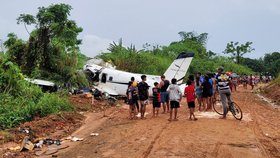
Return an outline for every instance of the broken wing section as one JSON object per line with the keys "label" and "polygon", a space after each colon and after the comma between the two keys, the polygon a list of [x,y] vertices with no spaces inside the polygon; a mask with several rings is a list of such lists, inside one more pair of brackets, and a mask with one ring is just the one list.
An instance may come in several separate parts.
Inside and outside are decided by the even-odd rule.
{"label": "broken wing section", "polygon": [[103,83],[99,83],[98,86],[93,86],[96,88],[103,93],[104,93],[104,92],[109,94],[110,95],[116,96],[119,95],[116,91],[109,86]]}
{"label": "broken wing section", "polygon": [[172,78],[176,78],[178,82],[177,82],[178,84],[182,83],[184,76],[185,76],[188,69],[194,56],[194,53],[189,53],[183,52],[178,55],[178,56],[169,67],[164,74],[166,78],[166,79],[171,80]]}

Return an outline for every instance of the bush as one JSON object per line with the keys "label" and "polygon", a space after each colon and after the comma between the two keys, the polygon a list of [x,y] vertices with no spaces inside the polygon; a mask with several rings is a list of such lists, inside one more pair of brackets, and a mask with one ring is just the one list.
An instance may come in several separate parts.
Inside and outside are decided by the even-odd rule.
{"label": "bush", "polygon": [[14,127],[21,123],[26,121],[30,121],[36,116],[42,117],[52,113],[58,113],[61,111],[70,111],[74,110],[73,106],[69,102],[67,98],[63,95],[55,94],[57,93],[50,94],[42,92],[41,88],[28,82],[24,80],[24,78],[19,69],[18,66],[9,61],[7,61],[0,55],[0,101],[1,99],[0,108],[0,129],[2,129]]}
{"label": "bush", "polygon": [[280,86],[280,74],[278,74],[278,77],[273,80],[273,83],[278,84],[276,85]]}
{"label": "bush", "polygon": [[74,107],[70,104],[69,100],[65,97],[61,97],[56,94],[52,94],[46,93],[40,100],[38,104],[37,105],[37,112],[38,112],[40,116],[46,116],[53,113],[58,113],[62,111],[73,111],[74,109]]}
{"label": "bush", "polygon": [[23,122],[30,121],[36,116],[43,117],[49,115],[49,114],[58,113],[62,111],[72,111],[75,109],[74,108],[66,97],[60,96],[57,94],[53,94],[45,93],[39,99],[35,98],[31,98],[29,99],[22,97],[12,97],[8,95],[0,95],[0,98],[3,99],[3,104],[0,105],[0,128],[4,129],[14,127]]}

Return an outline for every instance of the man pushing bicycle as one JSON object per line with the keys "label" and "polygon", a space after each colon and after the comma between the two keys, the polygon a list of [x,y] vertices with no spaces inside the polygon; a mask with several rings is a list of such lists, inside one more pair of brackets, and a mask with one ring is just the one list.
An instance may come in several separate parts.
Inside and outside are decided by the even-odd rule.
{"label": "man pushing bicycle", "polygon": [[229,86],[231,81],[229,76],[225,73],[224,72],[224,66],[223,68],[222,66],[218,68],[218,73],[216,77],[217,82],[218,86],[218,89],[220,96],[223,107],[223,116],[219,118],[222,119],[226,119],[226,116],[228,112],[228,107],[227,103],[231,103],[231,95],[230,86]]}

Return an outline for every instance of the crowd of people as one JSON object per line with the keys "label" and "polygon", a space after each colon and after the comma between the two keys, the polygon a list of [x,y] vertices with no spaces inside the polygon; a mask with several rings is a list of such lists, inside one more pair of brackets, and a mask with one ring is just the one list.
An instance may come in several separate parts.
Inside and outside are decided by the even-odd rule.
{"label": "crowd of people", "polygon": [[[152,88],[152,93],[153,117],[157,117],[162,106],[162,113],[170,113],[169,121],[175,120],[174,121],[178,120],[177,115],[178,109],[183,96],[185,96],[189,110],[189,120],[197,120],[194,113],[195,109],[196,101],[197,100],[198,107],[198,111],[212,111],[212,106],[215,101],[217,96],[220,96],[224,111],[224,115],[220,118],[225,120],[228,110],[228,103],[231,102],[231,92],[237,90],[237,86],[242,84],[245,89],[247,89],[247,85],[250,85],[253,90],[254,86],[260,82],[267,82],[267,78],[262,77],[258,76],[248,75],[250,76],[244,75],[240,76],[235,73],[229,72],[224,72],[223,65],[217,69],[217,73],[206,73],[204,76],[200,73],[195,74],[188,77],[184,91],[182,91],[177,83],[177,79],[173,78],[170,84],[170,81],[166,79],[162,74],[160,83],[156,82]],[[136,115],[140,113],[140,118],[145,120],[146,105],[148,104],[149,94],[149,86],[146,82],[146,75],[141,76],[142,81],[138,83],[135,81],[134,77],[132,77],[127,90],[127,95],[129,107],[129,119],[136,119]]]}

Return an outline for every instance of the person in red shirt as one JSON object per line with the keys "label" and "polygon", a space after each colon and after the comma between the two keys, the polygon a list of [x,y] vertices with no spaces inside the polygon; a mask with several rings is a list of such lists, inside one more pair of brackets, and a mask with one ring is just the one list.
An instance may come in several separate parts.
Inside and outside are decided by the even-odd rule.
{"label": "person in red shirt", "polygon": [[190,108],[190,113],[189,120],[192,120],[192,115],[193,117],[193,119],[196,120],[197,120],[197,119],[194,114],[195,104],[195,88],[193,84],[192,85],[192,81],[188,80],[187,82],[187,86],[185,88],[184,93],[187,100],[188,106],[189,110]]}

